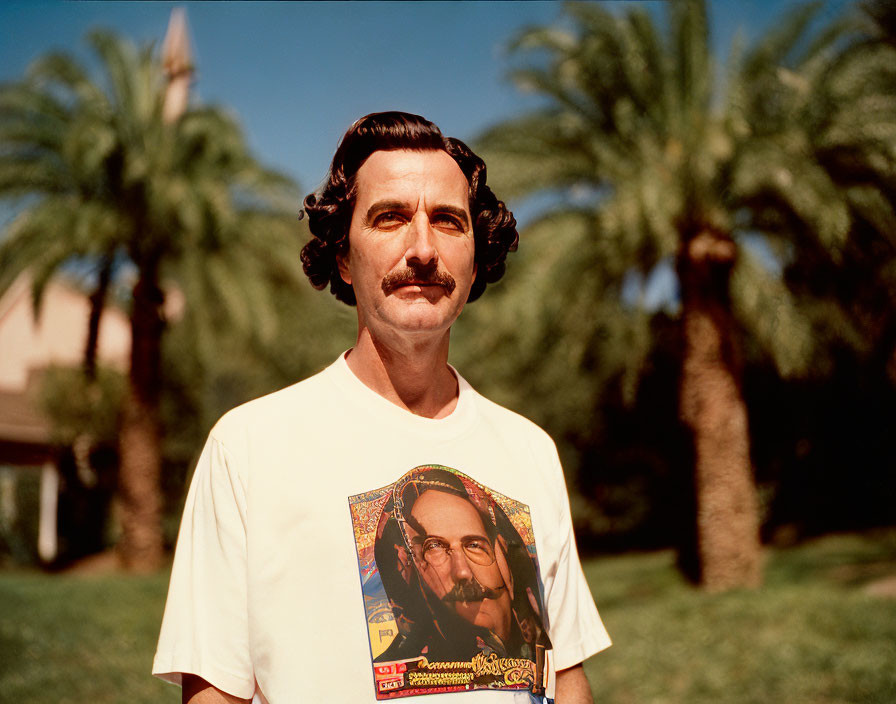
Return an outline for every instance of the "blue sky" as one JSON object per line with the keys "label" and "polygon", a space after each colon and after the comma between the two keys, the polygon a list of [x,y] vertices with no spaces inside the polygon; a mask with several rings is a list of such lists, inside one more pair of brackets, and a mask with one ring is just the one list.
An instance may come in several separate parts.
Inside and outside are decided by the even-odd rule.
{"label": "blue sky", "polygon": [[[0,22],[5,36],[0,45],[0,81],[19,79],[30,61],[53,48],[87,56],[84,39],[87,30],[103,25],[139,42],[162,41],[172,6],[186,5],[198,72],[194,92],[201,100],[225,105],[237,113],[260,160],[295,177],[309,191],[323,179],[338,139],[355,118],[375,110],[398,109],[420,113],[437,123],[446,134],[470,140],[483,129],[534,105],[534,97],[519,94],[506,78],[510,65],[506,43],[526,25],[551,23],[559,17],[562,6],[553,2],[212,2],[190,3],[148,2],[22,2],[6,0],[0,4]],[[710,9],[716,47],[725,55],[734,30],[739,26],[750,36],[765,29],[791,3],[786,0],[711,0]],[[848,0],[829,0],[824,14],[831,15],[847,4]],[[660,13],[663,2],[641,2]],[[606,5],[618,7],[628,3],[614,2]]]}

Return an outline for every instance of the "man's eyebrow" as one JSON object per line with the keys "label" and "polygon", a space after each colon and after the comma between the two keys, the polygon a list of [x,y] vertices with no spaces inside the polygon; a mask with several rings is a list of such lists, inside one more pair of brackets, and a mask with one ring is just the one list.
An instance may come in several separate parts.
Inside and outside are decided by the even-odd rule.
{"label": "man's eyebrow", "polygon": [[371,205],[366,214],[366,222],[369,223],[375,215],[381,212],[393,210],[402,211],[406,210],[408,208],[408,204],[404,202],[395,200],[381,200]]}
{"label": "man's eyebrow", "polygon": [[445,213],[453,215],[461,220],[464,226],[465,227],[469,227],[469,218],[465,210],[451,205],[438,205],[433,210],[437,213]]}

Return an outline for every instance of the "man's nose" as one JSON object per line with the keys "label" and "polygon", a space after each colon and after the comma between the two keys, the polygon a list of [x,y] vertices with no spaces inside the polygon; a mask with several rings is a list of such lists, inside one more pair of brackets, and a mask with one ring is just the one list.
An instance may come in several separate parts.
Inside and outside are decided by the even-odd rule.
{"label": "man's nose", "polygon": [[452,549],[449,554],[450,556],[451,573],[456,583],[457,582],[470,579],[473,577],[469,562],[463,549]]}
{"label": "man's nose", "polygon": [[425,214],[419,213],[411,221],[408,228],[408,248],[405,254],[405,258],[408,263],[414,262],[425,265],[432,265],[438,263],[438,252],[435,246],[434,233],[428,218]]}

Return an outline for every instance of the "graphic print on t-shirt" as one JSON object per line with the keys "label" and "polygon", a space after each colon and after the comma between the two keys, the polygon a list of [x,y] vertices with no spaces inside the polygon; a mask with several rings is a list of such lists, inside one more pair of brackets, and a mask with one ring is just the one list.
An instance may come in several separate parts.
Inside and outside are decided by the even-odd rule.
{"label": "graphic print on t-shirt", "polygon": [[479,689],[528,690],[537,696],[544,693],[550,644],[529,507],[486,488],[457,470],[438,465],[423,465],[410,470],[393,484],[349,498],[371,649],[377,699]]}

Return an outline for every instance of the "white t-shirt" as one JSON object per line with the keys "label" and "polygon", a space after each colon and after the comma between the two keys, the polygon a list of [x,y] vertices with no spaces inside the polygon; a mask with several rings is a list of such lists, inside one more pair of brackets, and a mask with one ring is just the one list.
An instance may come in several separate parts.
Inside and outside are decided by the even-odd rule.
{"label": "white t-shirt", "polygon": [[[547,654],[544,676],[548,697],[552,697],[555,671],[575,665],[610,645],[581,570],[573,535],[565,483],[553,441],[532,422],[485,399],[458,375],[459,397],[455,410],[442,420],[418,417],[379,396],[355,377],[342,356],[324,371],[304,381],[230,411],[214,427],[198,462],[185,506],[153,673],[179,685],[182,673],[193,673],[234,696],[272,704],[300,702],[375,702],[380,698],[426,693],[425,704],[502,704],[533,700],[525,690],[452,691],[478,684],[495,688],[500,678],[474,678],[469,662],[441,662],[432,638],[413,650],[413,628],[408,647],[398,650],[402,602],[377,571],[373,551],[391,489],[417,467],[436,468],[437,488],[463,495],[446,485],[461,483],[473,492],[467,503],[478,507],[478,527],[457,538],[412,537],[426,530],[410,514],[397,513],[410,551],[426,540],[427,559],[403,575],[416,588],[417,602],[440,609],[444,618],[456,618],[421,577],[435,553],[486,583],[499,567],[507,587],[497,584],[497,593],[514,591],[507,536],[517,536],[531,560],[541,583],[527,595],[535,613],[546,603],[544,619],[553,649]],[[482,654],[477,663],[518,663],[532,655],[521,634],[530,634],[532,619],[521,618],[518,599],[512,611],[496,596],[497,620],[510,621],[513,635],[502,638],[474,637]],[[515,652],[502,652],[503,641],[523,643]]]}

